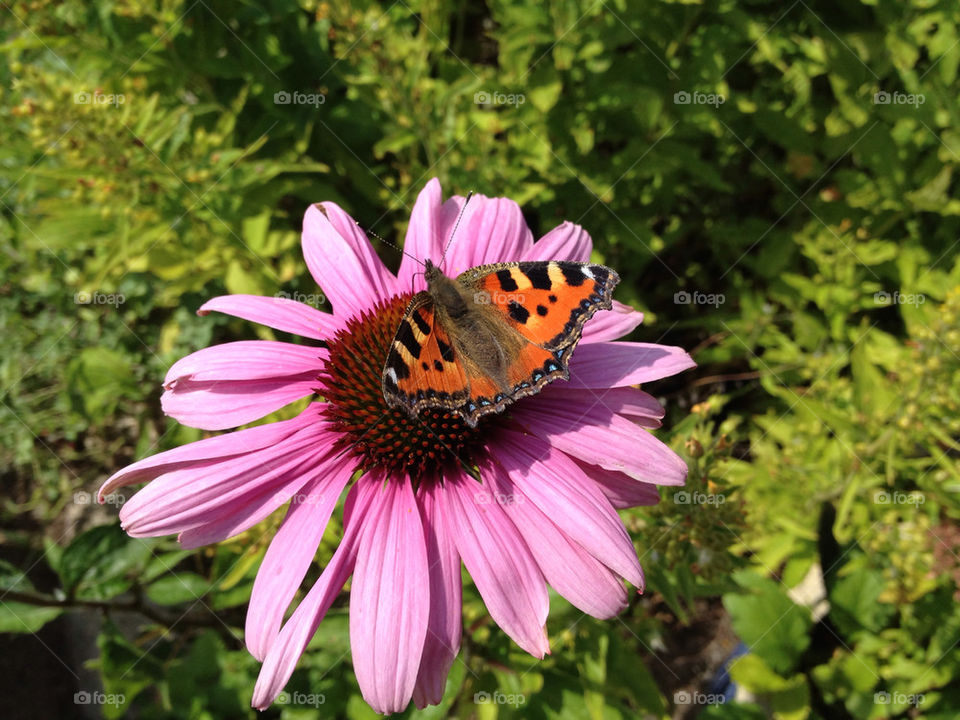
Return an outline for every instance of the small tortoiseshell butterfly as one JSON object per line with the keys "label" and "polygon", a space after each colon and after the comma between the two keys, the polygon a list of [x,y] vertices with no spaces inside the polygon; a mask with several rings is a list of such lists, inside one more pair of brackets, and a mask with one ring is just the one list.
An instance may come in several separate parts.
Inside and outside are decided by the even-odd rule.
{"label": "small tortoiseshell butterfly", "polygon": [[414,417],[424,408],[443,408],[457,413],[472,428],[483,415],[500,412],[513,401],[536,393],[556,378],[569,379],[568,364],[585,324],[598,310],[612,308],[612,290],[619,281],[618,274],[606,266],[564,261],[541,261],[498,263],[473,268],[452,279],[427,260],[425,273],[428,289],[413,295],[398,329],[382,373],[382,392],[389,407],[404,407]]}

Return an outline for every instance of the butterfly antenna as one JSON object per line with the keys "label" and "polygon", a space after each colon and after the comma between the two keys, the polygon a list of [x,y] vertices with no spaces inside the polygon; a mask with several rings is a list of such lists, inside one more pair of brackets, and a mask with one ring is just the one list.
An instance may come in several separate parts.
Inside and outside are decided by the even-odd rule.
{"label": "butterfly antenna", "polygon": [[468,194],[458,216],[452,231],[439,262],[437,266],[443,267],[443,263],[448,250],[454,238],[457,229],[462,219],[470,199],[474,196],[474,191],[471,190]]}
{"label": "butterfly antenna", "polygon": [[424,262],[404,250],[399,246],[392,242],[387,240],[371,230],[362,228],[358,222],[358,227],[367,235],[374,237],[381,242],[394,248],[406,256],[409,257],[418,263],[425,266]]}

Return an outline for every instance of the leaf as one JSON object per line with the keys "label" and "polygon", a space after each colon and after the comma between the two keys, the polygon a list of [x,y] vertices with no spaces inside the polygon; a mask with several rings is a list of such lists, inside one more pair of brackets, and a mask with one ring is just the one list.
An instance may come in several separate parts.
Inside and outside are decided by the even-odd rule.
{"label": "leaf", "polygon": [[896,611],[895,607],[879,601],[885,585],[882,573],[878,570],[867,568],[860,568],[837,581],[829,596],[831,607],[829,617],[847,638],[857,631],[877,632],[885,627]]}
{"label": "leaf", "polygon": [[143,567],[151,553],[151,546],[147,541],[129,538],[117,524],[94,527],[79,536],[64,550],[60,564],[59,573],[64,587],[68,592],[81,599],[109,599],[127,590],[132,584],[135,569]]}
{"label": "leaf", "polygon": [[161,577],[147,587],[147,596],[151,601],[161,605],[175,605],[183,603],[192,603],[202,596],[209,590],[210,584],[205,578],[190,572],[178,572]]}
{"label": "leaf", "polygon": [[787,595],[784,587],[775,581],[764,578],[754,573],[738,573],[737,581],[744,587],[744,593],[729,593],[723,596],[723,603],[731,615],[734,629],[745,644],[776,671],[785,672],[793,668],[810,641],[809,632],[812,622],[809,610],[793,603]]}
{"label": "leaf", "polygon": [[756,655],[749,654],[737,659],[730,667],[730,675],[733,680],[747,689],[762,696],[773,712],[773,717],[779,720],[802,720],[810,715],[810,690],[804,675],[798,674],[791,678],[784,678],[777,674]]}
{"label": "leaf", "polygon": [[271,213],[268,209],[255,216],[246,218],[241,222],[241,234],[245,243],[251,251],[259,255],[264,254],[264,247],[270,223]]}
{"label": "leaf", "polygon": [[133,372],[129,359],[118,351],[103,347],[84,348],[66,367],[66,377],[69,395],[74,408],[92,422],[100,422],[114,412],[120,399],[125,397],[135,390]]}
{"label": "leaf", "polygon": [[868,347],[864,342],[860,342],[851,350],[851,370],[854,382],[854,392],[856,401],[864,413],[871,415],[879,420],[889,417],[892,411],[900,410],[895,402],[896,390],[886,380],[885,376],[872,362]]}
{"label": "leaf", "polygon": [[164,666],[157,656],[151,653],[145,653],[124,638],[112,620],[106,618],[98,639],[99,657],[91,662],[91,666],[100,668],[103,683],[104,693],[115,698],[116,702],[102,704],[104,716],[110,718],[123,717],[128,706],[140,692],[156,684],[164,675]]}
{"label": "leaf", "polygon": [[527,94],[533,107],[544,114],[553,108],[559,100],[563,87],[562,80],[554,67],[547,63],[539,65],[529,79]]}
{"label": "leaf", "polygon": [[936,175],[920,188],[905,194],[905,198],[912,203],[915,209],[919,211],[928,211],[942,213],[945,205],[950,201],[949,194],[949,188],[951,183],[953,168],[945,165]]}
{"label": "leaf", "polygon": [[607,681],[608,695],[623,697],[628,707],[638,707],[657,717],[661,717],[665,711],[665,703],[655,680],[640,654],[636,652],[635,646],[625,643],[618,634],[612,633],[609,654],[607,661]]}
{"label": "leaf", "polygon": [[268,287],[260,273],[246,269],[244,261],[236,258],[228,264],[224,279],[224,284],[229,292],[235,294],[247,294],[264,295],[268,294]]}
{"label": "leaf", "polygon": [[[59,616],[63,612],[61,608],[53,607],[47,607],[14,601],[6,597],[0,604],[0,633],[33,633],[38,631],[48,622]],[[4,595],[6,591],[13,591],[28,592],[34,589],[32,584],[26,576],[24,572],[6,561],[0,560],[0,595]]]}

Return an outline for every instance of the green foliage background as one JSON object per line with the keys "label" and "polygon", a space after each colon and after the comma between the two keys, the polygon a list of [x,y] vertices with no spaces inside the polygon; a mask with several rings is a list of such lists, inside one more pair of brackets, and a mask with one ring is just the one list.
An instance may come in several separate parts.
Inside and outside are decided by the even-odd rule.
{"label": "green foliage background", "polygon": [[[465,648],[451,675],[444,704],[410,717],[454,717],[955,718],[960,710],[960,530],[960,265],[958,83],[960,11],[952,0],[600,2],[324,2],[195,0],[31,1],[0,7],[0,269],[2,493],[0,555],[0,647],[21,659],[2,673],[7,704],[79,714],[72,692],[102,690],[124,700],[81,709],[108,717],[233,718],[256,716],[247,704],[258,667],[240,644],[246,598],[276,519],[228,543],[187,554],[171,539],[132,541],[119,530],[115,508],[88,502],[103,477],[132,460],[200,437],[161,416],[160,379],[173,360],[215,341],[272,336],[271,331],[227,318],[193,314],[204,299],[227,292],[316,294],[298,250],[300,218],[309,202],[332,199],[385,238],[401,239],[412,201],[428,177],[440,176],[447,194],[471,190],[518,199],[537,234],[568,218],[585,226],[596,242],[595,259],[614,266],[624,278],[617,296],[648,313],[635,338],[681,345],[693,352],[698,369],[654,386],[670,411],[660,435],[682,453],[692,467],[685,497],[665,490],[660,506],[624,512],[650,584],[618,621],[594,622],[555,597],[548,627],[554,654],[534,663],[492,625],[475,591],[465,593]],[[289,690],[323,695],[324,703],[275,705],[265,717],[373,717],[358,693],[349,660],[345,604],[324,621]],[[736,634],[751,650],[730,671],[752,701],[684,704],[683,693],[701,691]],[[806,578],[822,579],[829,611],[822,618],[791,593]],[[74,641],[78,622],[97,635],[77,660],[56,661]],[[322,105],[275,104],[282,91],[323,94]],[[474,704],[475,692],[523,695],[521,704]],[[37,688],[36,667],[51,667],[58,691]],[[713,304],[677,303],[677,292],[715,296]],[[333,521],[319,555],[323,563],[340,537]]]}

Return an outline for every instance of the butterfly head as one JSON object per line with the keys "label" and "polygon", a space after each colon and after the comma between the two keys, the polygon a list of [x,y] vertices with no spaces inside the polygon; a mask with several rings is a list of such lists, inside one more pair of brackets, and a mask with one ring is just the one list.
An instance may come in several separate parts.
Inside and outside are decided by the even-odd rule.
{"label": "butterfly head", "polygon": [[435,280],[438,276],[442,275],[442,271],[438,266],[434,265],[432,261],[428,259],[424,260],[425,269],[424,274],[428,283],[433,280]]}
{"label": "butterfly head", "polygon": [[427,291],[432,297],[434,301],[448,316],[459,317],[465,314],[468,310],[464,292],[457,282],[445,275],[439,266],[433,264],[430,260],[425,260],[426,268],[424,272],[427,285]]}

